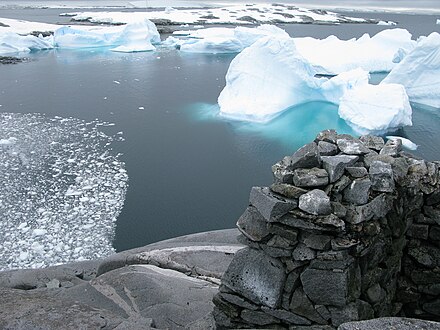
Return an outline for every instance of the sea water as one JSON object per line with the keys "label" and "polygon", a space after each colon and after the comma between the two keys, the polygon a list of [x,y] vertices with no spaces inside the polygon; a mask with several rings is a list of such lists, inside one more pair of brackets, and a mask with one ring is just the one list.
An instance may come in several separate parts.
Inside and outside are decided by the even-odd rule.
{"label": "sea water", "polygon": [[[87,121],[98,119],[115,125],[99,128],[110,136],[123,131],[124,142],[113,145],[113,153],[123,153],[119,160],[124,161],[129,180],[124,207],[117,220],[114,244],[115,250],[122,250],[185,234],[215,229],[232,228],[247,205],[251,186],[266,185],[272,182],[271,166],[285,155],[293,153],[300,146],[311,141],[321,129],[335,128],[342,133],[353,133],[337,115],[337,108],[332,104],[315,102],[289,109],[268,124],[256,124],[226,120],[218,115],[217,98],[225,83],[225,74],[234,55],[186,54],[171,49],[160,49],[154,53],[118,54],[105,49],[57,50],[28,54],[29,62],[14,65],[0,66],[0,111],[16,113],[44,113],[47,118],[59,117],[72,117]],[[440,125],[440,115],[432,109],[414,107],[413,126],[396,132],[420,145],[416,154],[430,160],[440,159],[440,138],[438,132]],[[291,25],[283,27],[293,36],[306,35],[321,37],[334,33],[345,38],[358,37],[364,32],[376,33],[381,27],[370,25],[331,26]],[[424,26],[422,31],[418,25],[415,34],[426,34],[438,28],[433,16],[396,15],[391,18],[411,27],[417,21]],[[379,82],[382,76],[372,76],[373,80]],[[432,20],[430,25],[423,23]]]}

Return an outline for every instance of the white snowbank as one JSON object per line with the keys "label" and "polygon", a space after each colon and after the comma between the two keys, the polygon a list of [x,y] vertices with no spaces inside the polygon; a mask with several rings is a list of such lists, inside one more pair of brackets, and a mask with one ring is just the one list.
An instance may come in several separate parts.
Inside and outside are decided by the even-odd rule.
{"label": "white snowbank", "polygon": [[386,26],[393,26],[397,25],[397,23],[392,21],[382,21],[382,20],[378,22],[377,25]]}
{"label": "white snowbank", "polygon": [[396,53],[401,49],[408,51],[413,49],[416,45],[416,41],[411,40],[411,35],[407,30],[401,29],[387,29],[371,37],[366,33],[360,39],[341,40],[332,35],[325,39],[316,39],[308,37],[304,38],[295,38],[295,42],[298,50],[316,69],[320,74],[336,74],[354,69],[358,67],[370,72],[388,72],[397,64],[393,62]]}
{"label": "white snowbank", "polygon": [[332,12],[326,11],[320,12],[289,5],[275,4],[239,4],[232,6],[209,8],[174,10],[162,10],[143,12],[88,12],[66,13],[62,15],[71,16],[73,20],[84,21],[88,21],[94,23],[117,24],[125,24],[145,18],[159,20],[168,20],[175,24],[233,24],[237,25],[261,23],[271,23],[275,21],[282,23],[310,23],[314,22],[323,23],[328,23],[367,22],[362,18],[350,17]]}
{"label": "white snowbank", "polygon": [[8,32],[4,33],[0,33],[0,55],[22,52],[29,52],[38,50],[49,49],[53,48],[52,44],[46,40],[41,37],[36,37],[31,35],[23,36],[17,34],[12,32]]}
{"label": "white snowbank", "polygon": [[389,140],[401,140],[402,144],[402,146],[410,150],[417,150],[418,147],[419,146],[410,140],[409,139],[398,136],[392,136],[388,135],[385,137]]}
{"label": "white snowbank", "polygon": [[7,32],[12,32],[17,33],[23,35],[30,34],[33,32],[52,32],[61,26],[60,25],[44,23],[13,19],[3,18],[1,16],[0,21],[4,26],[0,26],[0,34]]}
{"label": "white snowbank", "polygon": [[277,114],[290,107],[312,101],[327,101],[337,103],[346,91],[368,82],[368,73],[362,70],[357,70],[329,80],[325,78],[314,78],[316,73],[312,66],[297,51],[294,40],[290,38],[280,38],[266,37],[257,41],[233,59],[226,76],[226,85],[218,99],[221,114],[228,117],[263,122],[267,121]]}
{"label": "white snowbank", "polygon": [[408,97],[403,86],[398,84],[390,84],[370,85],[364,84],[346,92],[340,101],[338,112],[340,117],[346,121],[350,126],[360,134],[371,133],[381,134],[389,130],[394,130],[402,126],[412,126],[412,111]]}
{"label": "white snowbank", "polygon": [[383,81],[382,84],[395,83],[404,85],[408,94],[410,101],[438,108],[440,108],[440,34],[435,32],[426,37],[421,39],[416,48],[405,57],[390,73]]}
{"label": "white snowbank", "polygon": [[117,46],[111,50],[124,52],[141,51],[148,51],[156,49],[152,44],[160,42],[160,37],[156,27],[151,21],[147,20],[131,23],[122,28],[110,30],[100,28],[95,30],[82,30],[65,26],[56,30],[53,37],[55,46],[61,48],[91,48],[96,47]]}

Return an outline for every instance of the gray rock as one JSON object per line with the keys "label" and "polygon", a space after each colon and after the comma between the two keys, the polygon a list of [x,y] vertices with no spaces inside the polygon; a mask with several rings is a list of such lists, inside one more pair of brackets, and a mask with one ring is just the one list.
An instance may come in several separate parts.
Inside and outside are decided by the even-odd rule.
{"label": "gray rock", "polygon": [[225,300],[233,304],[246,309],[251,310],[258,310],[259,308],[260,307],[247,300],[239,296],[233,294],[225,293],[221,293],[221,297]]}
{"label": "gray rock", "polygon": [[338,227],[330,225],[327,226],[326,224],[319,225],[310,221],[310,220],[298,218],[298,217],[287,215],[289,216],[282,217],[279,221],[284,224],[293,228],[297,229],[310,231],[315,232],[319,232],[334,231],[338,232],[342,230],[346,227],[345,226],[342,220],[342,227],[338,226]]}
{"label": "gray rock", "polygon": [[283,183],[292,184],[293,182],[293,171],[289,170],[287,170],[285,165],[284,165],[282,161],[280,161],[272,166],[272,172],[276,183]]}
{"label": "gray rock", "polygon": [[299,208],[304,211],[311,214],[316,215],[327,215],[331,213],[331,206],[329,197],[323,191],[318,189],[315,189],[299,197]]}
{"label": "gray rock", "polygon": [[[433,301],[423,304],[423,310],[425,310],[427,312],[437,316],[440,316],[440,298],[438,298]],[[440,329],[440,325],[439,323],[439,327]]]}
{"label": "gray rock", "polygon": [[270,233],[273,234],[283,237],[289,241],[291,245],[292,245],[296,244],[297,240],[298,232],[295,230],[286,226],[282,225],[283,224],[271,223],[269,229]]}
{"label": "gray rock", "polygon": [[323,168],[328,172],[330,184],[331,183],[335,182],[341,178],[343,174],[346,167],[351,166],[356,163],[359,158],[358,156],[340,155],[335,156],[325,156],[321,157],[322,162],[323,164]]}
{"label": "gray rock", "polygon": [[259,325],[261,326],[280,323],[278,319],[271,316],[266,313],[261,311],[257,311],[249,310],[246,309],[242,311],[241,316],[242,319],[249,324]]}
{"label": "gray rock", "polygon": [[278,319],[282,320],[291,324],[298,325],[309,325],[312,323],[307,319],[305,318],[288,311],[284,310],[278,309],[273,310],[266,307],[262,307],[262,310],[268,314],[272,315]]}
{"label": "gray rock", "polygon": [[340,232],[345,230],[345,224],[343,220],[338,218],[336,215],[332,214],[329,215],[324,217],[317,217],[315,220],[315,224],[326,227],[326,231],[333,231]]}
{"label": "gray rock", "polygon": [[226,286],[238,294],[254,302],[262,304],[272,308],[278,307],[280,303],[286,276],[284,266],[279,260],[269,257],[262,252],[252,249],[246,248],[236,253],[235,256],[228,269],[223,276],[222,280],[222,284]]}
{"label": "gray rock", "polygon": [[295,186],[302,187],[313,187],[324,186],[328,184],[328,176],[327,172],[323,169],[318,168],[314,168],[306,169],[295,169],[293,177],[293,182]]}
{"label": "gray rock", "polygon": [[368,175],[368,170],[364,167],[347,167],[346,170],[349,174],[352,177],[356,178],[360,178],[364,177]]}
{"label": "gray rock", "polygon": [[370,153],[364,156],[364,163],[366,168],[369,168],[372,162],[377,161],[379,161],[387,163],[391,165],[396,161],[396,159],[388,155],[379,155],[373,152]]}
{"label": "gray rock", "polygon": [[268,221],[275,221],[279,218],[284,215],[289,211],[297,207],[297,201],[295,200],[288,199],[270,192],[269,188],[265,187],[252,187],[249,200],[250,204],[256,208],[263,217],[265,219]]}
{"label": "gray rock", "polygon": [[313,305],[306,295],[301,287],[298,287],[294,292],[292,296],[291,301],[289,308],[291,311],[308,319],[319,324],[326,324],[326,322],[315,309]]}
{"label": "gray rock", "polygon": [[297,246],[293,251],[292,256],[294,260],[303,261],[311,260],[315,258],[316,254],[316,252],[311,249],[304,244],[301,243],[297,245]]}
{"label": "gray rock", "polygon": [[370,302],[374,304],[379,302],[383,300],[386,294],[385,290],[377,283],[371,287],[367,289],[366,293],[366,297],[368,300]]}
{"label": "gray rock", "polygon": [[323,141],[319,141],[318,144],[318,151],[320,156],[332,156],[337,154],[338,152],[338,147],[334,144],[329,142]]}
{"label": "gray rock", "polygon": [[331,202],[332,208],[332,213],[334,214],[338,217],[344,219],[347,213],[347,210],[341,203],[337,202]]}
{"label": "gray rock", "polygon": [[320,235],[304,232],[302,234],[301,241],[308,247],[317,250],[326,250],[330,248],[330,244],[332,237],[327,235]]}
{"label": "gray rock", "polygon": [[398,154],[402,149],[402,141],[399,139],[391,139],[386,142],[384,147],[382,149],[379,154],[382,155],[388,155],[394,157],[396,157]]}
{"label": "gray rock", "polygon": [[375,218],[379,218],[378,215],[385,214],[385,216],[392,207],[392,203],[389,197],[382,194],[377,197],[367,204],[359,206],[351,206],[347,207],[347,213],[345,219],[348,223],[354,224],[358,224]]}
{"label": "gray rock", "polygon": [[417,319],[404,318],[398,317],[383,317],[364,321],[350,322],[344,323],[339,326],[337,330],[386,330],[384,329],[413,330],[418,329],[429,330],[440,329],[440,323],[436,322]]}
{"label": "gray rock", "polygon": [[57,279],[52,279],[52,280],[47,283],[46,282],[46,287],[49,289],[59,288],[61,285],[59,284],[61,284],[59,280]]}
{"label": "gray rock", "polygon": [[360,295],[360,272],[359,267],[352,266],[344,270],[341,270],[337,272],[330,270],[315,269],[309,268],[304,271],[300,276],[304,291],[314,304],[319,304],[337,306],[344,306]]}
{"label": "gray rock", "polygon": [[320,315],[324,320],[328,321],[331,317],[331,316],[330,312],[326,306],[322,305],[315,305],[315,309]]}
{"label": "gray rock", "polygon": [[337,140],[337,144],[339,148],[344,154],[353,155],[360,155],[369,153],[370,151],[360,140],[352,138],[350,139],[344,139],[338,138]]}
{"label": "gray rock", "polygon": [[248,238],[253,241],[260,241],[269,235],[270,233],[268,229],[268,224],[262,216],[255,207],[249,206],[245,211],[241,217],[237,220],[237,226],[242,233]]}
{"label": "gray rock", "polygon": [[[296,199],[300,197],[303,194],[307,192],[307,190],[297,187],[293,185],[289,184],[277,183],[279,184],[273,184],[269,187],[273,192],[286,197],[287,198],[292,199]],[[293,181],[293,176],[292,179]]]}
{"label": "gray rock", "polygon": [[368,178],[361,179],[355,179],[344,191],[344,200],[347,202],[352,203],[356,205],[362,205],[367,203],[369,198],[369,194],[370,188],[372,184]]}
{"label": "gray rock", "polygon": [[315,142],[319,143],[319,141],[323,141],[335,144],[337,139],[338,135],[336,131],[332,129],[327,129],[329,130],[324,130],[319,133],[315,139]]}
{"label": "gray rock", "polygon": [[278,235],[274,235],[266,244],[270,247],[275,247],[285,249],[289,249],[287,248],[291,247],[291,243],[296,243],[291,241],[283,237]]}
{"label": "gray rock", "polygon": [[299,168],[310,168],[314,167],[319,166],[319,160],[318,147],[316,143],[312,142],[312,143],[307,144],[302,147],[295,152],[292,156],[288,156],[283,159],[283,162],[286,166],[286,170],[293,170]]}
{"label": "gray rock", "polygon": [[384,147],[385,143],[382,137],[371,135],[364,135],[359,138],[362,143],[367,147],[374,150],[379,151]]}
{"label": "gray rock", "polygon": [[406,233],[407,236],[419,239],[424,239],[424,240],[428,239],[429,233],[429,226],[425,224],[412,224],[408,229]]}
{"label": "gray rock", "polygon": [[336,193],[341,193],[350,183],[351,185],[351,181],[347,176],[343,175],[338,181],[334,183],[332,191]]}
{"label": "gray rock", "polygon": [[391,192],[394,190],[395,186],[393,173],[391,165],[384,162],[378,161],[373,161],[370,166],[369,171],[370,178],[372,185],[372,189],[376,191],[385,192]]}
{"label": "gray rock", "polygon": [[344,323],[355,320],[362,320],[369,319],[374,317],[374,312],[370,305],[366,302],[358,299],[357,301],[349,304],[341,308],[333,307],[329,307],[330,312],[332,317],[332,323],[334,326],[338,326]]}
{"label": "gray rock", "polygon": [[274,257],[272,258],[290,257],[292,253],[293,247],[289,248],[290,249],[269,246],[265,244],[260,244],[260,249],[261,249],[269,256]]}

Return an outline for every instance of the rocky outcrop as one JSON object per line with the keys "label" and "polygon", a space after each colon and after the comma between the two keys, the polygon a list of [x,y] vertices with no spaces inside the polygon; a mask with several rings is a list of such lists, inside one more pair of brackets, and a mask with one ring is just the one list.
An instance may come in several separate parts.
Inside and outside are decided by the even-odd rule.
{"label": "rocky outcrop", "polygon": [[0,273],[0,329],[131,329],[214,329],[214,324],[211,314],[213,307],[212,300],[218,288],[221,276],[231,261],[234,254],[244,247],[236,241],[238,230],[223,230],[185,236],[153,244],[140,248],[119,253],[102,260],[82,262],[41,269],[17,270]]}
{"label": "rocky outcrop", "polygon": [[283,328],[307,326],[322,329],[337,327],[346,322],[398,315],[440,321],[440,163],[421,160],[402,152],[400,140],[390,140],[385,143],[382,138],[374,136],[351,137],[328,130],[320,133],[315,140],[273,166],[274,182],[270,187],[252,187],[248,208],[237,222],[238,227],[243,234],[241,240],[248,247],[237,253],[223,277],[219,292],[214,299],[214,314],[218,328]]}

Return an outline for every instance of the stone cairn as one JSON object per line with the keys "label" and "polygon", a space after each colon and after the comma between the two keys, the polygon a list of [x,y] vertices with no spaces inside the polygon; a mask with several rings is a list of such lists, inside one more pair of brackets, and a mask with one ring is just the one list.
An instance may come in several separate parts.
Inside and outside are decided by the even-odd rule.
{"label": "stone cairn", "polygon": [[357,138],[328,130],[319,133],[315,141],[304,146],[272,167],[275,182],[269,187],[252,187],[250,194],[250,204],[236,223],[242,234],[241,240],[248,246],[238,252],[223,277],[219,292],[214,299],[214,316],[218,328],[253,328],[298,329],[304,326],[312,326],[316,329],[331,329],[345,322],[396,315],[440,321],[440,162],[426,162],[402,151],[401,140],[390,140],[385,143],[381,137],[368,135]]}

